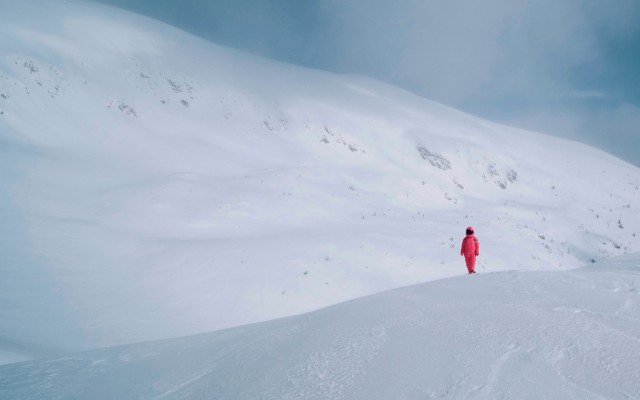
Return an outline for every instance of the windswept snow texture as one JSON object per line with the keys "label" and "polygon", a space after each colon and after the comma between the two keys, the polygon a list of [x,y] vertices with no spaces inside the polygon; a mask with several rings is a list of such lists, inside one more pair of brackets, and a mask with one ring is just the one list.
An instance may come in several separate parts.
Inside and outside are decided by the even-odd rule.
{"label": "windswept snow texture", "polygon": [[634,399],[640,392],[640,256],[636,255],[573,271],[497,272],[441,280],[360,299],[303,315],[198,336],[118,347],[77,354],[53,360],[29,362],[0,367],[0,398],[48,399],[363,399]]}
{"label": "windswept snow texture", "polygon": [[102,5],[72,1],[0,1],[0,355],[1,363],[91,348],[188,335],[292,315],[385,290],[466,272],[458,251],[465,227],[473,225],[483,246],[477,269],[481,272],[512,270],[562,270],[640,249],[640,170],[596,149],[551,137],[493,124],[363,77],[334,75],[272,62],[211,44],[156,21]]}

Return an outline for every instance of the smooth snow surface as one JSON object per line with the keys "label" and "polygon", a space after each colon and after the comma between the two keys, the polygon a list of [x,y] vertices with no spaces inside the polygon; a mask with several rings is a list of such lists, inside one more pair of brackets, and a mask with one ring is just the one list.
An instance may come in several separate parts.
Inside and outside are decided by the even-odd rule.
{"label": "smooth snow surface", "polygon": [[369,79],[341,76],[275,63],[211,44],[153,20],[97,4],[72,1],[0,1],[0,328],[0,364],[107,346],[189,335],[297,314],[385,290],[466,273],[458,251],[466,226],[474,225],[483,248],[477,269],[482,273],[509,270],[565,270],[617,255],[640,251],[640,170],[596,149],[560,139],[490,123]]}
{"label": "smooth snow surface", "polygon": [[349,302],[304,315],[185,338],[131,345],[77,354],[53,360],[29,362],[0,367],[0,397],[30,399],[355,399],[579,399],[635,399],[640,391],[640,254],[573,271],[497,272],[452,278],[405,288]]}

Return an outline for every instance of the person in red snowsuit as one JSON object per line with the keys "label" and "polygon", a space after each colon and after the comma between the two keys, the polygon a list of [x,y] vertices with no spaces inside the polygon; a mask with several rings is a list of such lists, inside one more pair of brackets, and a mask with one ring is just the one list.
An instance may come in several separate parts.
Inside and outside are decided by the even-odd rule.
{"label": "person in red snowsuit", "polygon": [[465,260],[469,275],[470,274],[475,273],[475,266],[476,258],[479,254],[480,248],[480,244],[478,240],[474,234],[474,230],[471,226],[466,229],[466,237],[463,239],[461,248],[460,255],[465,257]]}

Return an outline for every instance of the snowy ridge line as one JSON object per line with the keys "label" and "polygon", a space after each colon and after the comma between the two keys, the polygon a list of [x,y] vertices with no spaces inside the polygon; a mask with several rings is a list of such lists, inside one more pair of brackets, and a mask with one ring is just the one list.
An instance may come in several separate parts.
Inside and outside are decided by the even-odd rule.
{"label": "snowy ridge line", "polygon": [[192,399],[203,398],[263,399],[326,398],[334,399],[449,398],[490,399],[515,397],[523,399],[555,398],[574,399],[631,398],[640,390],[640,312],[640,291],[635,281],[640,277],[640,258],[638,254],[615,260],[624,270],[606,264],[570,271],[500,272],[446,279],[408,287],[358,299],[307,314],[195,336],[101,349],[50,360],[32,361],[0,367],[0,395],[9,398],[55,399],[122,398]]}

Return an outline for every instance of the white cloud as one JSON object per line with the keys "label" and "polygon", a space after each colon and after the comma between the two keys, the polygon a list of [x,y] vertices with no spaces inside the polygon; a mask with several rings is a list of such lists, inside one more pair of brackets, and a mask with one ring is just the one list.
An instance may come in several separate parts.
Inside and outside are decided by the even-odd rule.
{"label": "white cloud", "polygon": [[605,79],[611,63],[607,40],[632,37],[639,29],[640,3],[629,0],[612,3],[573,0],[563,1],[489,0],[485,1],[455,0],[446,2],[405,0],[400,2],[347,0],[325,2],[325,13],[333,17],[330,35],[342,45],[332,49],[336,62],[328,68],[364,73],[398,84],[434,100],[513,124],[594,144],[640,164],[640,157],[628,149],[640,149],[640,135],[637,131],[637,106],[614,106],[619,97],[607,91]]}
{"label": "white cloud", "polygon": [[593,109],[553,109],[549,108],[545,110],[539,109],[524,111],[522,116],[504,121],[509,124],[568,138],[586,143],[595,146],[635,164],[640,166],[640,106],[625,103],[611,108]]}

